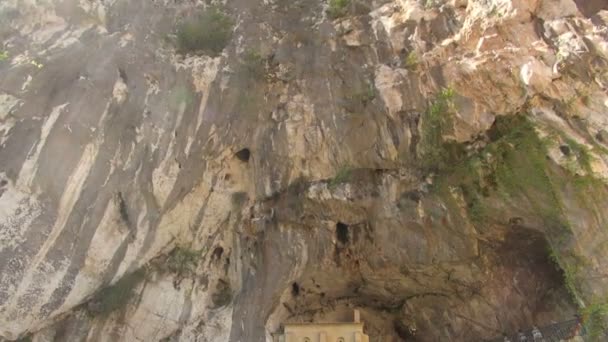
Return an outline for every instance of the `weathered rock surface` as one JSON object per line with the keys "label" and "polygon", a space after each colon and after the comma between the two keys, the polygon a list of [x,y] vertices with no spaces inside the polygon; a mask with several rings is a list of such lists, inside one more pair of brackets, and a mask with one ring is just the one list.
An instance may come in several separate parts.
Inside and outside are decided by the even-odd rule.
{"label": "weathered rock surface", "polygon": [[209,6],[208,1],[82,0],[2,0],[0,10],[0,134],[0,341],[29,336],[41,341],[267,341],[283,322],[338,319],[351,307],[359,307],[372,341],[471,341],[491,338],[524,327],[568,319],[578,310],[594,316],[608,301],[608,13],[603,2],[564,0],[352,1],[341,18],[329,18],[326,1],[226,1],[221,8],[236,22],[230,42],[219,56],[177,54],[174,42],[178,23]]}

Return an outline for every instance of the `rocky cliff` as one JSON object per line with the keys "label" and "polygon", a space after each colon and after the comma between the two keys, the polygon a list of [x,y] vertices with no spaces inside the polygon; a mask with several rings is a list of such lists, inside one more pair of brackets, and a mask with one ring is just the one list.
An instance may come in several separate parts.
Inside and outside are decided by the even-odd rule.
{"label": "rocky cliff", "polygon": [[188,0],[2,0],[0,12],[0,340],[73,341],[269,341],[284,322],[338,320],[349,308],[358,307],[372,341],[476,341],[583,314],[591,332],[601,331],[608,306],[608,7],[604,1],[542,0],[232,0],[223,2]]}

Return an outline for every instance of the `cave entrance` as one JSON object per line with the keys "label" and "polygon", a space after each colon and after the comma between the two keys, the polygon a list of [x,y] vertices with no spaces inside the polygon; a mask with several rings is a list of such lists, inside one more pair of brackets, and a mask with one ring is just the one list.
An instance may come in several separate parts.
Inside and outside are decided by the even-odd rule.
{"label": "cave entrance", "polygon": [[248,162],[250,158],[251,154],[250,150],[248,148],[244,148],[235,153],[235,155],[240,161],[244,162]]}
{"label": "cave entrance", "polygon": [[336,225],[336,237],[339,242],[343,244],[347,244],[348,243],[350,238],[349,235],[349,227],[347,224],[340,222],[339,221]]}

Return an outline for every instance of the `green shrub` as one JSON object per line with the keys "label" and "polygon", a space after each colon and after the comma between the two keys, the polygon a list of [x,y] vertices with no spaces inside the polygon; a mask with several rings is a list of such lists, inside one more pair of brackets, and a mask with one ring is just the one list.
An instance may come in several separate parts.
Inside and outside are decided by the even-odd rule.
{"label": "green shrub", "polygon": [[210,8],[193,18],[188,19],[178,27],[177,38],[178,51],[181,53],[207,53],[213,55],[219,55],[226,46],[231,38],[234,24],[233,20],[217,8]]}
{"label": "green shrub", "polygon": [[0,62],[3,61],[7,60],[8,58],[9,57],[7,52],[5,51],[0,51]]}
{"label": "green shrub", "polygon": [[329,0],[329,7],[327,11],[327,12],[330,17],[330,18],[334,19],[345,16],[348,12],[348,5],[350,4],[350,0]]}
{"label": "green shrub", "polygon": [[241,58],[240,66],[241,72],[245,74],[251,78],[256,79],[264,78],[266,74],[265,60],[259,52],[255,50],[247,49]]}
{"label": "green shrub", "polygon": [[418,55],[417,54],[415,51],[411,51],[407,56],[405,60],[405,65],[407,69],[416,69],[419,63]]}
{"label": "green shrub", "polygon": [[167,267],[170,271],[181,275],[186,273],[190,273],[194,272],[198,264],[198,262],[201,256],[201,251],[194,250],[178,246],[170,252],[167,261]]}
{"label": "green shrub", "polygon": [[442,88],[438,96],[438,101],[443,103],[449,106],[453,106],[453,102],[452,102],[455,95],[455,91],[452,87],[448,87],[446,88]]}
{"label": "green shrub", "polygon": [[352,173],[352,169],[349,167],[343,167],[338,170],[338,171],[334,177],[329,182],[329,188],[333,188],[340,184],[348,182],[350,180]]}

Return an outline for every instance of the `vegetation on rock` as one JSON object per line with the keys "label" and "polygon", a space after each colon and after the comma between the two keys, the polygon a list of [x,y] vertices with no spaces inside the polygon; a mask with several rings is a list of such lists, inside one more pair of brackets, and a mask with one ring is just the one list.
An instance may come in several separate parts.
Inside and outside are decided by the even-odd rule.
{"label": "vegetation on rock", "polygon": [[[488,223],[484,220],[490,216],[483,199],[495,195],[507,204],[521,201],[530,202],[530,211],[540,214],[549,225],[563,225],[560,203],[549,175],[545,149],[543,143],[537,135],[532,124],[523,115],[499,116],[489,133],[490,142],[481,150],[468,157],[464,152],[464,147],[460,147],[460,153],[448,155],[446,160],[445,146],[439,145],[432,155],[435,165],[442,165],[448,180],[446,184],[456,184],[461,189],[468,206],[470,216],[473,221],[479,223]],[[434,125],[427,132],[427,140],[438,141],[441,121],[435,119]],[[431,109],[431,119],[436,118],[434,113],[441,111]],[[450,165],[449,171],[444,165]]]}
{"label": "vegetation on rock", "polygon": [[[451,189],[460,190],[464,199],[469,219],[477,226],[481,227],[493,224],[505,224],[496,220],[504,216],[507,211],[512,215],[517,212],[527,217],[535,217],[540,218],[550,246],[549,256],[563,273],[565,287],[578,305],[584,303],[585,297],[580,288],[579,284],[583,276],[582,270],[589,269],[589,262],[583,257],[575,253],[570,246],[572,232],[563,203],[567,194],[562,190],[565,185],[575,189],[578,193],[591,191],[587,185],[580,185],[581,182],[591,182],[595,184],[599,181],[590,176],[580,176],[573,173],[559,172],[550,164],[546,143],[539,136],[532,122],[524,115],[499,116],[488,133],[489,141],[486,146],[468,156],[461,155],[457,161],[452,160],[447,163],[451,167],[442,169],[434,185],[435,193],[446,199],[446,203],[450,205]],[[443,113],[444,107],[440,101],[429,109],[430,118],[435,120],[427,133],[431,138],[438,139],[436,133],[441,130],[439,113]],[[589,169],[589,156],[586,148],[569,140],[568,143],[583,169]],[[600,305],[597,310],[585,309],[596,316],[605,312]],[[433,156],[445,163],[442,152]],[[592,324],[598,325],[602,320],[594,319]]]}
{"label": "vegetation on rock", "polygon": [[350,0],[329,0],[329,7],[327,11],[328,15],[333,19],[345,16],[348,12],[348,7],[350,3]]}
{"label": "vegetation on rock", "polygon": [[417,68],[419,63],[420,63],[417,53],[414,51],[410,51],[412,52],[409,52],[405,59],[405,66],[408,70],[409,69],[413,70]]}
{"label": "vegetation on rock", "polygon": [[584,326],[587,332],[587,337],[589,341],[600,341],[603,335],[608,328],[607,324],[608,314],[608,302],[596,302],[583,309],[582,312]]}
{"label": "vegetation on rock", "polygon": [[199,260],[201,257],[201,251],[191,249],[183,247],[178,246],[170,252],[167,260],[166,265],[167,269],[179,275],[193,273],[198,265]]}
{"label": "vegetation on rock", "polygon": [[213,7],[206,10],[193,18],[187,19],[179,26],[177,33],[177,39],[178,51],[181,53],[206,53],[213,56],[219,55],[231,39],[234,23],[230,17],[217,8]]}
{"label": "vegetation on rock", "polygon": [[350,179],[352,174],[352,170],[349,166],[345,166],[340,168],[336,174],[329,182],[329,186],[330,188],[334,188],[339,185],[348,182]]}
{"label": "vegetation on rock", "polygon": [[565,138],[568,146],[572,152],[573,156],[583,170],[588,174],[592,174],[592,168],[591,166],[592,158],[587,148],[583,145],[578,143],[572,139],[568,138]]}
{"label": "vegetation on rock", "polygon": [[264,79],[266,75],[265,59],[257,50],[249,49],[244,52],[241,58],[240,67],[240,71],[251,79],[257,80],[258,79]]}
{"label": "vegetation on rock", "polygon": [[548,252],[549,257],[553,262],[556,268],[562,272],[564,284],[570,296],[578,302],[580,301],[579,291],[576,285],[576,278],[578,270],[578,267],[571,266],[561,257],[559,251],[558,253],[552,246]]}
{"label": "vegetation on rock", "polygon": [[444,88],[434,97],[422,118],[421,127],[420,154],[420,163],[423,170],[430,172],[434,172],[439,171],[454,163],[458,155],[460,155],[461,144],[445,141],[444,136],[447,134],[453,123],[452,119],[453,103],[455,92],[451,87]]}

